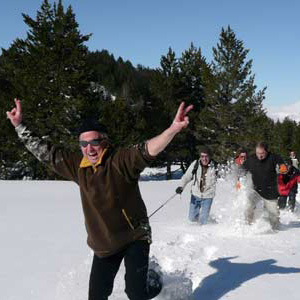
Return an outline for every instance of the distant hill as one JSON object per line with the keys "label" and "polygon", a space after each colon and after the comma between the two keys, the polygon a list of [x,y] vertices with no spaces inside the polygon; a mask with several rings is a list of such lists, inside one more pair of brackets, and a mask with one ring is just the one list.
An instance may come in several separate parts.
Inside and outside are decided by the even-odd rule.
{"label": "distant hill", "polygon": [[286,117],[297,122],[300,122],[300,101],[292,104],[287,104],[280,106],[266,107],[267,113],[267,115],[275,121],[280,120],[278,121],[283,121]]}

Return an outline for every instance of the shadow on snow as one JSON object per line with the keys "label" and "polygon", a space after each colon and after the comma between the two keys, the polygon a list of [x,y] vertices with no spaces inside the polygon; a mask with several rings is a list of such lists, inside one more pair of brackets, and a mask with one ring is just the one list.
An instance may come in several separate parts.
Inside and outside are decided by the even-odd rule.
{"label": "shadow on snow", "polygon": [[229,261],[237,257],[227,257],[225,258],[220,258],[209,263],[210,266],[217,270],[217,272],[203,279],[199,286],[194,290],[193,294],[194,300],[201,300],[206,299],[215,300],[219,299],[226,294],[242,285],[245,282],[265,274],[281,274],[300,273],[300,268],[283,267],[274,265],[277,261],[273,259],[264,260],[253,263],[233,263]]}
{"label": "shadow on snow", "polygon": [[292,228],[300,228],[300,222],[298,221],[292,221],[287,224],[280,224],[280,231],[284,231]]}

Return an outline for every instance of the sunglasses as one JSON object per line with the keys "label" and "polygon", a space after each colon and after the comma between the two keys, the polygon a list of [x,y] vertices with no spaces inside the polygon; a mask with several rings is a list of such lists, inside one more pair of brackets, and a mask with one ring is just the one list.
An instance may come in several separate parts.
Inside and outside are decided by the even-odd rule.
{"label": "sunglasses", "polygon": [[85,141],[83,140],[79,141],[79,145],[82,147],[84,147],[84,148],[88,146],[89,143],[92,146],[99,146],[104,139],[105,138],[101,138],[99,139],[94,139],[90,141]]}

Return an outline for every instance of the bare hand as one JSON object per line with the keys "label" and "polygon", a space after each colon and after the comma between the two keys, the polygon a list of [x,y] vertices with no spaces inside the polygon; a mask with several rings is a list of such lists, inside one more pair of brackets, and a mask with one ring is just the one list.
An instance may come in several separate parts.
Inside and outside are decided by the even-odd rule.
{"label": "bare hand", "polygon": [[189,106],[185,108],[185,104],[186,103],[182,102],[179,107],[177,111],[176,115],[171,126],[172,129],[177,133],[181,131],[182,129],[187,127],[189,123],[189,118],[187,115],[189,111],[193,109],[193,105],[189,105]]}
{"label": "bare hand", "polygon": [[16,107],[13,108],[10,112],[8,111],[6,112],[8,120],[9,118],[11,122],[14,127],[17,127],[22,121],[22,117],[21,102],[20,100],[15,98],[14,100],[15,102]]}
{"label": "bare hand", "polygon": [[185,104],[186,103],[182,102],[179,107],[173,122],[172,125],[159,135],[147,141],[148,151],[151,156],[155,156],[162,152],[171,141],[177,133],[181,131],[182,129],[187,127],[189,123],[189,119],[187,115],[188,112],[193,109],[193,105],[191,105],[185,108]]}

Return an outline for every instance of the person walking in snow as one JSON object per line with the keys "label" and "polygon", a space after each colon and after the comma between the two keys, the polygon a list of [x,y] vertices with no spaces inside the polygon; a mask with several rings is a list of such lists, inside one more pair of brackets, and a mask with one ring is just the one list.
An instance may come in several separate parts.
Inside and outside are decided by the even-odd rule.
{"label": "person walking in snow", "polygon": [[262,142],[258,142],[255,148],[255,154],[247,158],[243,166],[247,172],[251,174],[253,186],[253,189],[249,192],[246,210],[246,221],[250,226],[253,222],[255,209],[258,201],[263,201],[264,207],[268,214],[269,221],[272,228],[275,230],[279,228],[279,210],[277,204],[278,198],[279,196],[277,182],[277,170],[279,165],[283,163],[283,159],[279,156],[270,152],[266,143]]}
{"label": "person walking in snow", "polygon": [[216,166],[214,162],[211,158],[211,152],[209,148],[203,145],[200,150],[200,156],[198,160],[193,161],[181,179],[180,186],[176,188],[176,193],[181,194],[188,183],[192,181],[191,190],[191,195],[189,211],[189,220],[192,222],[198,222],[202,225],[208,222],[209,215],[212,203],[215,196],[216,190],[217,174]]}
{"label": "person walking in snow", "polygon": [[279,170],[278,181],[278,188],[280,196],[279,195],[278,204],[279,209],[285,209],[288,201],[288,206],[289,210],[293,212],[295,208],[296,199],[296,195],[298,190],[298,182],[300,179],[300,173],[299,169],[295,168],[292,163],[292,159],[287,159],[284,164],[280,166]]}
{"label": "person walking in snow", "polygon": [[246,149],[242,148],[239,148],[236,153],[234,160],[234,164],[232,167],[233,172],[236,176],[237,180],[235,186],[236,190],[240,190],[242,185],[241,181],[243,172],[243,165],[247,158],[247,153]]}
{"label": "person walking in snow", "polygon": [[299,169],[299,162],[296,156],[295,151],[290,151],[290,158],[292,162],[292,164],[295,168]]}
{"label": "person walking in snow", "polygon": [[235,159],[234,160],[236,165],[238,166],[242,166],[246,160],[247,158],[247,151],[243,148],[239,148],[236,153]]}
{"label": "person walking in snow", "polygon": [[15,129],[21,141],[23,141],[28,150],[34,154],[39,161],[43,162],[64,178],[75,182],[79,185],[87,233],[87,243],[94,253],[89,284],[89,300],[107,300],[112,293],[114,280],[123,259],[126,271],[125,278],[126,287],[125,292],[130,300],[144,300],[153,298],[160,292],[162,285],[158,274],[153,270],[148,270],[149,250],[151,239],[151,231],[148,220],[146,207],[142,199],[138,185],[138,179],[140,174],[171,141],[177,133],[189,125],[187,113],[193,108],[181,103],[171,126],[159,135],[141,144],[126,148],[114,149],[110,143],[105,127],[95,122],[88,121],[83,123],[79,130],[79,142],[81,153],[71,153],[58,147],[50,145],[40,138],[36,137],[23,122],[20,99],[15,99],[15,107],[7,115]]}

